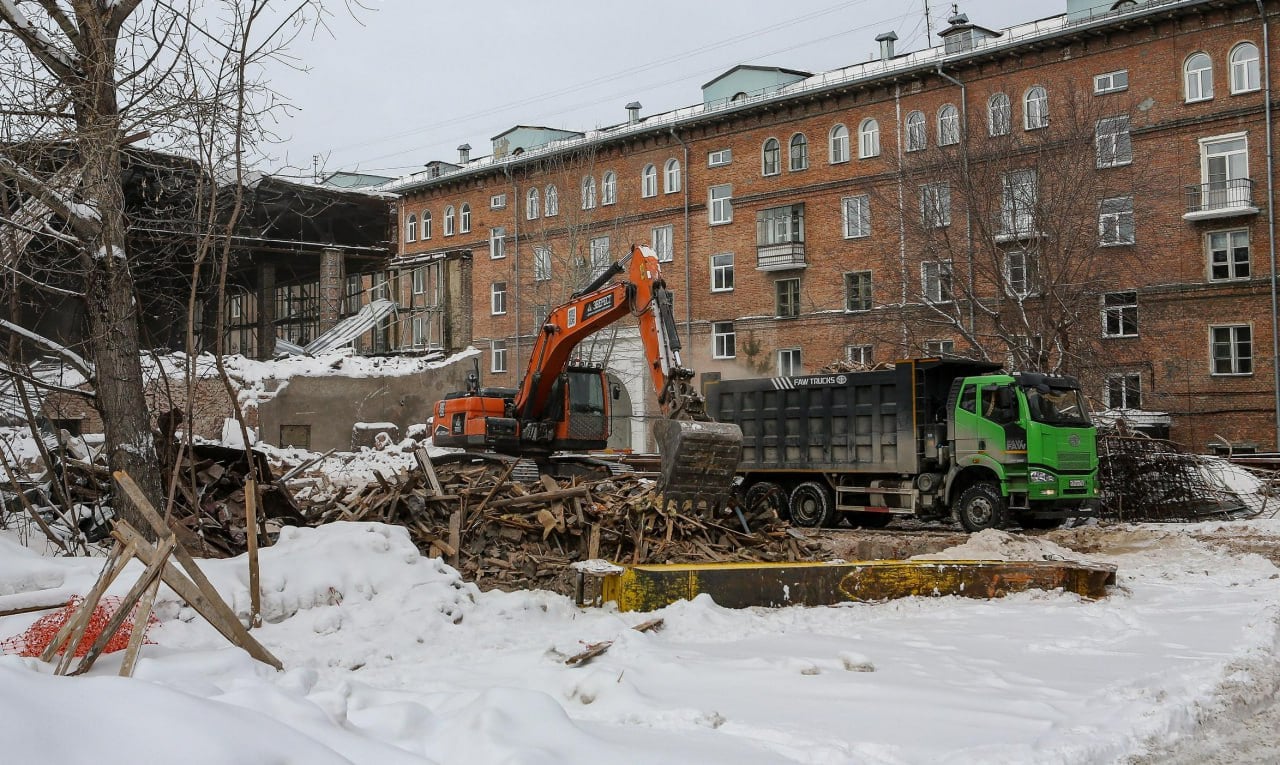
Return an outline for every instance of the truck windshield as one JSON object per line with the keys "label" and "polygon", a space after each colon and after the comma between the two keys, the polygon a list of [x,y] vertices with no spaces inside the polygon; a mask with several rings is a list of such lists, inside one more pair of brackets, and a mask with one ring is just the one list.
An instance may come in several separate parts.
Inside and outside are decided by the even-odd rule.
{"label": "truck windshield", "polygon": [[1090,424],[1087,410],[1079,390],[1062,388],[1047,388],[1043,386],[1023,388],[1032,420],[1050,425],[1085,426]]}

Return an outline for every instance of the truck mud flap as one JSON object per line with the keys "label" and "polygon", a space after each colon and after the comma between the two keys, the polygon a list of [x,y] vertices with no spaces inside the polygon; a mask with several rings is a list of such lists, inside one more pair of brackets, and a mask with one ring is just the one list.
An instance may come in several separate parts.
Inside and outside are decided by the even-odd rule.
{"label": "truck mud flap", "polygon": [[674,504],[682,508],[688,501],[694,508],[703,503],[712,510],[726,505],[732,493],[732,484],[741,459],[743,437],[740,427],[733,424],[662,419],[655,421],[653,428],[661,458],[661,467],[656,490],[662,495],[664,505]]}

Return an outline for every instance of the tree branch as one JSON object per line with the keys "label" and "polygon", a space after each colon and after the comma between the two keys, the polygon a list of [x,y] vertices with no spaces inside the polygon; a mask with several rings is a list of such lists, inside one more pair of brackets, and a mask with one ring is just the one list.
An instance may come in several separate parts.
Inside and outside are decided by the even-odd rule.
{"label": "tree branch", "polygon": [[95,377],[92,365],[80,355],[48,338],[17,325],[7,320],[0,318],[0,328],[44,347],[65,359],[78,371],[91,381]]}
{"label": "tree branch", "polygon": [[46,68],[60,80],[70,86],[78,71],[76,67],[43,31],[33,25],[22,11],[17,6],[16,0],[0,0],[0,22],[11,28],[17,37]]}

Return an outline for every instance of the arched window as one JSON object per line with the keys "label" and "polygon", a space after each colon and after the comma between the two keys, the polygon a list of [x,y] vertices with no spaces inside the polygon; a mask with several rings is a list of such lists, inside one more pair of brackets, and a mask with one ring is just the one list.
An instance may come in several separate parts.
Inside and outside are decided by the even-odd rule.
{"label": "arched window", "polygon": [[939,146],[958,144],[960,137],[960,126],[958,109],[953,105],[947,103],[938,111],[938,142]]}
{"label": "arched window", "polygon": [[423,210],[421,218],[421,240],[429,240],[432,235],[432,217],[429,210]]}
{"label": "arched window", "polygon": [[581,182],[581,206],[583,210],[596,208],[596,183],[593,176],[585,176]]}
{"label": "arched window", "polygon": [[1198,52],[1189,56],[1184,64],[1185,100],[1189,102],[1207,100],[1213,98],[1213,86],[1212,61],[1206,53]]}
{"label": "arched window", "polygon": [[1010,100],[1007,94],[1001,92],[991,95],[988,104],[988,123],[990,136],[1001,136],[1010,134],[1011,124],[1011,107]]}
{"label": "arched window", "polygon": [[925,149],[927,145],[927,138],[924,113],[920,111],[912,111],[906,117],[906,151],[916,151]]}
{"label": "arched window", "polygon": [[808,148],[807,139],[802,133],[797,133],[790,139],[789,164],[789,171],[795,171],[807,169],[808,165]]}
{"label": "arched window", "polygon": [[601,197],[601,201],[603,205],[613,205],[616,201],[617,187],[616,174],[612,171],[608,171],[602,176]]}
{"label": "arched window", "polygon": [[642,171],[642,197],[648,198],[656,196],[657,192],[657,174],[656,167],[652,164],[647,164]]}
{"label": "arched window", "polygon": [[1048,127],[1049,121],[1047,90],[1042,86],[1034,86],[1027,90],[1024,99],[1024,129],[1030,130]]}
{"label": "arched window", "polygon": [[539,191],[537,187],[528,189],[526,196],[526,219],[533,220],[539,218]]}
{"label": "arched window", "polygon": [[880,131],[877,119],[868,118],[863,120],[859,127],[859,158],[869,158],[879,156],[880,152]]}
{"label": "arched window", "polygon": [[849,158],[849,133],[847,127],[842,124],[838,124],[832,127],[829,136],[829,161],[833,164],[846,162]]}
{"label": "arched window", "polygon": [[1232,93],[1240,93],[1258,90],[1260,86],[1259,52],[1257,46],[1250,42],[1244,42],[1232,49],[1230,56],[1230,88]]}
{"label": "arched window", "polygon": [[469,204],[464,203],[461,207],[460,214],[460,233],[469,233],[471,230],[471,210]]}
{"label": "arched window", "polygon": [[455,232],[455,208],[451,205],[446,207],[444,215],[444,236],[452,236]]}
{"label": "arched window", "polygon": [[762,174],[766,176],[776,175],[780,173],[780,144],[778,140],[774,138],[770,138],[765,141],[762,150]]}
{"label": "arched window", "polygon": [[679,192],[681,188],[681,173],[679,161],[673,158],[667,161],[664,167],[664,193],[672,193]]}
{"label": "arched window", "polygon": [[415,242],[417,238],[417,216],[411,213],[406,220],[405,231],[405,242]]}
{"label": "arched window", "polygon": [[558,188],[554,185],[547,185],[545,192],[545,216],[549,217],[558,215]]}

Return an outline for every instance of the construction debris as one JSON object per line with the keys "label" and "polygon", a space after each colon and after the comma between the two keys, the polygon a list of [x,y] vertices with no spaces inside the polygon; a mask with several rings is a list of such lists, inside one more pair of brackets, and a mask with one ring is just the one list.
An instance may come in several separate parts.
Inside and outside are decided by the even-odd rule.
{"label": "construction debris", "polygon": [[1100,498],[1102,503],[1100,516],[1125,521],[1194,521],[1208,517],[1253,514],[1253,510],[1220,480],[1211,480],[1205,456],[1184,452],[1174,442],[1152,438],[1100,433],[1098,442]]}

